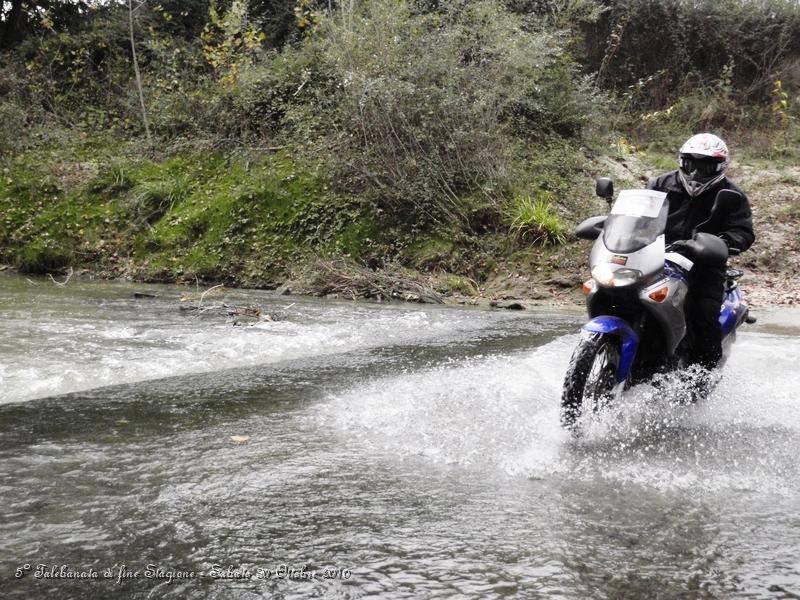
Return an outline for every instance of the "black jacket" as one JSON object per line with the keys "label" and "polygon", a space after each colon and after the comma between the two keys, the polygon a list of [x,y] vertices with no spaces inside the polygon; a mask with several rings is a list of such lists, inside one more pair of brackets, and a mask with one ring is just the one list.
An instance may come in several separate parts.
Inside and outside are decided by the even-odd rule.
{"label": "black jacket", "polygon": [[[669,210],[665,234],[667,244],[679,240],[691,239],[695,232],[705,232],[720,236],[730,247],[743,251],[748,249],[755,240],[752,223],[752,215],[749,201],[740,188],[727,178],[723,178],[719,183],[693,198],[687,194],[680,180],[677,170],[662,175],[650,181],[647,187],[653,190],[666,192],[669,205]],[[717,194],[721,189],[731,189],[741,194],[741,202],[711,219],[711,209]]]}

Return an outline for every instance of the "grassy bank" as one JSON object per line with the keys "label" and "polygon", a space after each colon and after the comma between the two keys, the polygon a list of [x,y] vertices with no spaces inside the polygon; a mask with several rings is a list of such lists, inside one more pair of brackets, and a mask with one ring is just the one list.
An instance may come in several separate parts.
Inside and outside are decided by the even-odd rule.
{"label": "grassy bank", "polygon": [[0,188],[3,218],[0,229],[2,259],[24,272],[38,273],[53,271],[69,266],[85,267],[105,273],[156,281],[172,281],[183,278],[212,281],[224,280],[241,284],[266,285],[283,279],[307,252],[361,255],[373,228],[354,200],[332,194],[324,176],[311,167],[299,163],[288,149],[254,159],[214,153],[193,153],[156,160],[117,156],[101,158],[88,147],[79,152],[54,156],[46,152],[23,153],[7,163]]}
{"label": "grassy bank", "polygon": [[[62,273],[83,268],[100,277],[155,282],[179,282],[271,288],[286,286],[294,292],[436,301],[449,296],[502,300],[522,297],[530,301],[581,301],[577,290],[584,273],[588,244],[571,236],[572,227],[584,217],[605,211],[605,204],[591,195],[595,176],[612,175],[618,188],[641,185],[647,178],[675,166],[675,153],[628,143],[607,146],[604,154],[574,154],[568,169],[563,166],[564,146],[540,153],[531,174],[548,179],[554,192],[542,185],[507,199],[508,204],[464,203],[471,207],[468,221],[401,222],[367,198],[340,193],[325,166],[300,157],[294,148],[182,152],[145,158],[140,146],[97,136],[55,148],[29,150],[3,159],[0,185],[0,262],[26,273]],[[750,285],[764,285],[761,302],[790,303],[795,290],[785,287],[798,267],[800,218],[800,177],[790,151],[778,148],[764,154],[763,148],[733,138],[735,161],[730,173],[748,193],[754,208],[758,242],[738,263],[752,273]]]}
{"label": "grassy bank", "polygon": [[551,167],[549,172],[564,195],[560,205],[555,192],[538,191],[538,197],[522,194],[509,200],[511,207],[466,201],[467,221],[400,221],[367,198],[339,193],[322,165],[302,159],[294,149],[185,152],[166,157],[140,158],[137,148],[97,137],[73,143],[69,148],[34,149],[4,159],[0,189],[0,261],[25,273],[63,273],[67,268],[86,269],[103,277],[165,282],[182,281],[273,288],[291,281],[296,290],[329,290],[324,275],[333,263],[354,277],[364,269],[395,273],[398,279],[416,280],[445,294],[475,295],[496,276],[516,270],[539,272],[539,280],[552,277],[570,253],[562,243],[576,215],[591,212],[591,204],[580,209],[572,192],[583,173],[570,180]]}

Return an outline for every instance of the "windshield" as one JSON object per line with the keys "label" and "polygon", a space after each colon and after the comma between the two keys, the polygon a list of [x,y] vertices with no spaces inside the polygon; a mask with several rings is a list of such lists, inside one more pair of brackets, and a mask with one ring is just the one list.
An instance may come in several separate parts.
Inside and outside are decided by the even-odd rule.
{"label": "windshield", "polygon": [[619,195],[603,227],[603,242],[609,251],[619,253],[629,253],[637,251],[651,243],[664,231],[667,219],[668,206],[665,193],[648,190],[622,190]]}

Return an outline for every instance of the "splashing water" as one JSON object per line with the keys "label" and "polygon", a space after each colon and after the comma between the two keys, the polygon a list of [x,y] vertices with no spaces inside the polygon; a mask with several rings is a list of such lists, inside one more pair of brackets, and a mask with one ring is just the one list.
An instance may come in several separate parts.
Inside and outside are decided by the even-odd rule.
{"label": "splashing water", "polygon": [[[506,356],[476,357],[462,362],[377,380],[332,397],[324,409],[322,419],[332,419],[342,430],[373,447],[378,446],[395,453],[426,456],[437,461],[463,465],[486,464],[512,474],[544,477],[555,473],[580,478],[596,476],[668,489],[769,489],[777,493],[792,494],[799,474],[795,462],[782,460],[795,451],[800,414],[794,395],[800,380],[791,367],[799,358],[797,344],[776,336],[751,335],[742,340],[720,383],[709,397],[694,405],[685,403],[695,382],[682,374],[666,376],[657,385],[643,384],[625,392],[615,405],[589,418],[583,438],[572,440],[558,426],[558,403],[564,370],[576,338],[567,335],[513,360]],[[762,355],[761,366],[784,376],[765,395],[761,372],[749,356]],[[773,443],[771,457],[753,451],[766,432]]]}

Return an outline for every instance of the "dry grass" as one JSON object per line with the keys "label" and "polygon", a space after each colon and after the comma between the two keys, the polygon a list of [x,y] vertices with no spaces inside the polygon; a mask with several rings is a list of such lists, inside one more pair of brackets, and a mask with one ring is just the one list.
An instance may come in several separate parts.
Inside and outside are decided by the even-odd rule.
{"label": "dry grass", "polygon": [[396,265],[391,265],[380,271],[374,271],[348,260],[341,259],[333,260],[320,260],[314,263],[303,273],[299,282],[293,287],[294,291],[301,291],[319,296],[335,296],[348,299],[359,299],[374,298],[380,300],[398,299],[403,301],[441,304],[445,300],[428,283],[420,281],[420,275]]}

